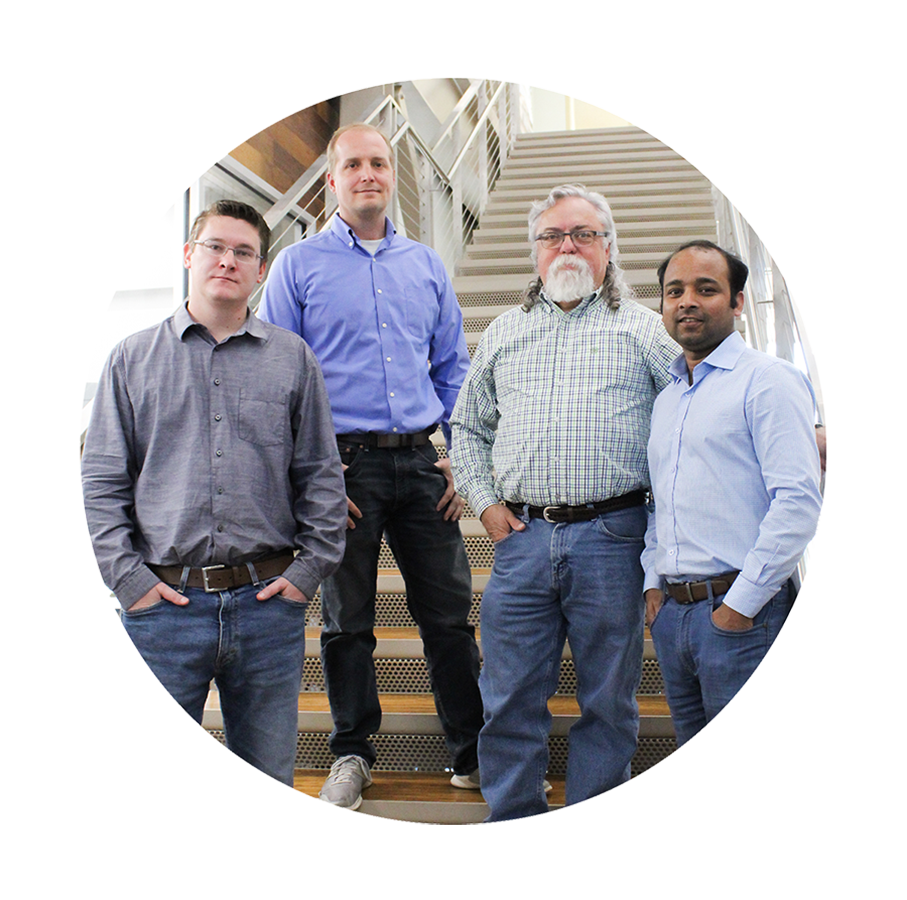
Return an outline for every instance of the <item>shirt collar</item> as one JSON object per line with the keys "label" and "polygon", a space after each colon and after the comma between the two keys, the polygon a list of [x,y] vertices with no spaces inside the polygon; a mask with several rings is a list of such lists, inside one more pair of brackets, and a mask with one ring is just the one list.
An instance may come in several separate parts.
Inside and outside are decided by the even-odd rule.
{"label": "shirt collar", "polygon": [[[183,302],[174,314],[174,322],[176,333],[180,340],[184,339],[186,331],[193,326],[205,327],[192,318],[188,310],[188,299]],[[231,337],[247,333],[252,336],[267,341],[267,332],[263,323],[251,311],[247,311],[245,322]]]}
{"label": "shirt collar", "polygon": [[[703,372],[714,368],[733,369],[746,348],[746,344],[738,331],[734,330],[731,334],[722,341],[710,354],[694,367],[693,374],[695,380],[701,367],[706,366]],[[686,382],[688,378],[688,369],[685,358],[682,353],[669,367],[669,371],[675,378]]]}
{"label": "shirt collar", "polygon": [[[360,240],[356,235],[351,226],[342,219],[339,214],[335,214],[331,222],[331,231],[348,245],[352,242],[359,244]],[[385,235],[384,239],[389,246],[396,234],[396,230],[388,217],[385,217]]]}

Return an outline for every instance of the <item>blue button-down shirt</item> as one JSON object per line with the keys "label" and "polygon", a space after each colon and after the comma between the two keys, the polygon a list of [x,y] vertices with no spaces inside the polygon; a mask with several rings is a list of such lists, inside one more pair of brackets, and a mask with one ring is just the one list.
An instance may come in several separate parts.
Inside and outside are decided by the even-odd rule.
{"label": "blue button-down shirt", "polygon": [[440,257],[430,248],[397,235],[390,220],[386,220],[386,234],[374,256],[364,248],[348,224],[336,215],[329,229],[282,250],[274,262],[264,290],[259,317],[300,334],[315,352],[323,372],[337,432],[413,433],[441,422],[449,442],[449,418],[469,365],[461,311]]}
{"label": "blue button-down shirt", "polygon": [[643,557],[646,589],[663,587],[664,582],[699,580],[733,570],[741,572],[723,602],[744,616],[753,617],[793,573],[804,550],[814,534],[821,504],[819,460],[814,431],[815,399],[807,378],[789,363],[748,348],[736,331],[693,369],[693,383],[689,385],[687,364],[681,356],[669,370],[673,380],[655,400],[648,454],[656,512],[650,520]]}

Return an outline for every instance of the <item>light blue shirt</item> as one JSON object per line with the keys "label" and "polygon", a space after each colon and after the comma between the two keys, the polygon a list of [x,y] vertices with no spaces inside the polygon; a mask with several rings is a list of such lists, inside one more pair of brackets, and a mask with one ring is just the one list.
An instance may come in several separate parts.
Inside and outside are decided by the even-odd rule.
{"label": "light blue shirt", "polygon": [[803,552],[815,532],[821,503],[819,459],[814,430],[815,399],[807,378],[789,363],[749,348],[735,331],[693,369],[693,385],[688,384],[688,368],[682,356],[671,367],[672,383],[661,392],[654,405],[648,457],[656,511],[650,518],[643,558],[646,589],[663,587],[664,582],[696,581],[734,570],[741,572],[724,599],[727,606],[752,618],[792,575]]}
{"label": "light blue shirt", "polygon": [[450,444],[449,418],[470,363],[459,305],[440,257],[431,248],[397,235],[390,220],[386,220],[386,234],[373,256],[364,248],[348,224],[336,215],[329,229],[282,250],[270,270],[258,316],[301,335],[315,353],[324,375],[336,432],[415,433],[440,422]]}

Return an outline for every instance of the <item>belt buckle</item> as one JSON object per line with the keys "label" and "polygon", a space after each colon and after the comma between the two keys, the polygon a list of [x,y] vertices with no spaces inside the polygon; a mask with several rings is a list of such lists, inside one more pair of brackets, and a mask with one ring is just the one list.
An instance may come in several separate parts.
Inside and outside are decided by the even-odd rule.
{"label": "belt buckle", "polygon": [[680,601],[682,604],[687,605],[694,603],[696,601],[693,595],[691,582],[684,582],[680,584],[686,590],[686,598]]}
{"label": "belt buckle", "polygon": [[220,592],[221,588],[210,587],[208,581],[208,575],[209,571],[218,570],[223,570],[231,567],[222,564],[220,565],[214,565],[201,568],[203,583],[203,590],[208,593]]}
{"label": "belt buckle", "polygon": [[559,524],[558,521],[549,517],[549,510],[556,510],[559,508],[555,506],[545,506],[542,511],[542,516],[545,521],[552,524]]}

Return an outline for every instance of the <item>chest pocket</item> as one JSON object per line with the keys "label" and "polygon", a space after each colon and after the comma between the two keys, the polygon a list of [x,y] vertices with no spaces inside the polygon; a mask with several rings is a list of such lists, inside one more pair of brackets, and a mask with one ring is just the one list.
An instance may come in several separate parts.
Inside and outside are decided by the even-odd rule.
{"label": "chest pocket", "polygon": [[253,396],[241,391],[240,396],[238,421],[239,435],[241,439],[260,446],[268,446],[286,443],[289,437],[288,430],[287,400],[279,397]]}

